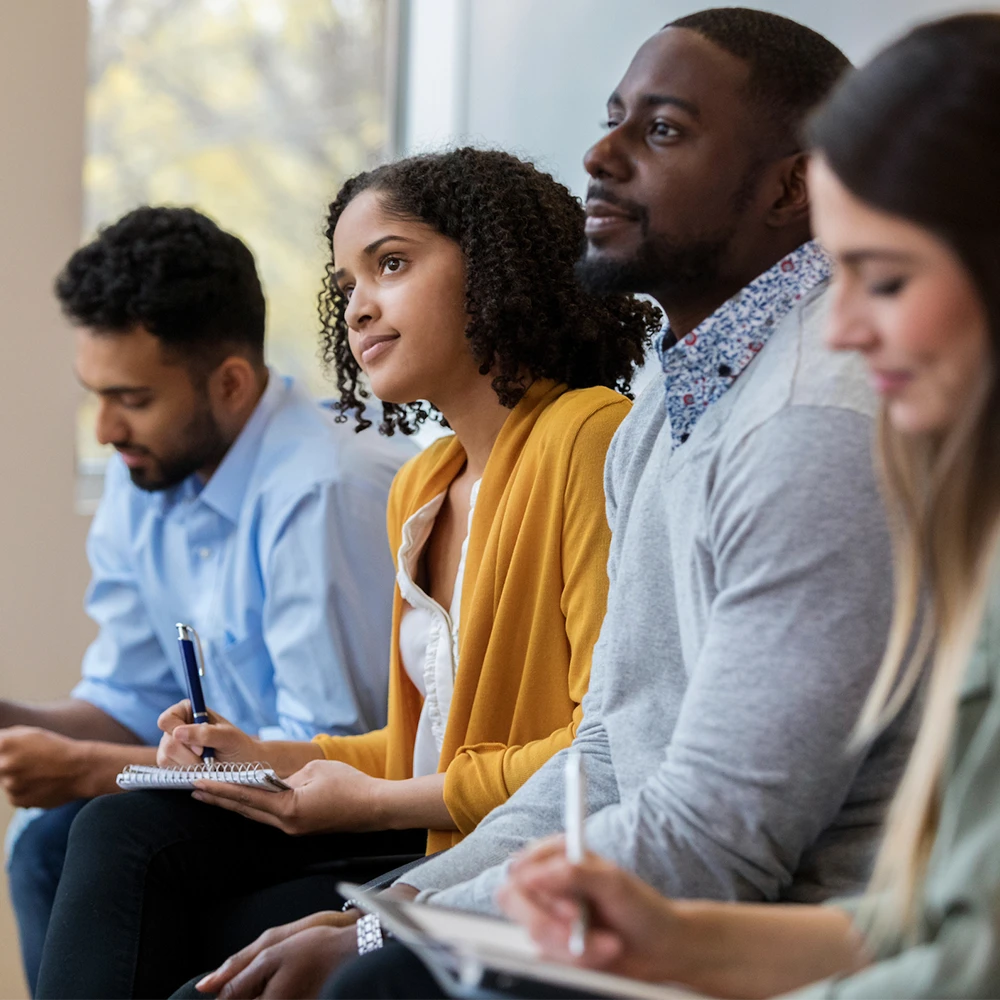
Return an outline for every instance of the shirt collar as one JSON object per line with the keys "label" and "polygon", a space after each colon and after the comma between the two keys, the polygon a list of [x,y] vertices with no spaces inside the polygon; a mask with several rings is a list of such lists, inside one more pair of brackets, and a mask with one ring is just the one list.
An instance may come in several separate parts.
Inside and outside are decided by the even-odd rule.
{"label": "shirt collar", "polygon": [[665,399],[674,449],[686,441],[700,418],[711,404],[723,396],[768,341],[773,332],[798,301],[831,275],[831,261],[816,241],[808,241],[760,275],[725,303],[681,341],[676,342],[668,326],[655,344],[664,375]]}
{"label": "shirt collar", "polygon": [[233,523],[237,521],[247,487],[258,457],[262,437],[273,414],[290,390],[290,381],[269,368],[268,383],[259,401],[237,438],[226,453],[221,463],[198,495],[199,500]]}

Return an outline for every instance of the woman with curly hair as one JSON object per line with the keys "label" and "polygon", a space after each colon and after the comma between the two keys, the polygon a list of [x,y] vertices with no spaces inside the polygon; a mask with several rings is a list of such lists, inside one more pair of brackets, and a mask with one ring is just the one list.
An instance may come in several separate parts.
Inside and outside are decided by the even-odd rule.
{"label": "woman with curly hair", "polygon": [[[352,415],[360,432],[371,426],[366,405],[371,390],[382,402],[382,433],[411,433],[430,418],[452,430],[401,469],[390,492],[388,530],[397,565],[387,726],[364,736],[322,736],[311,742],[261,742],[219,718],[192,726],[184,702],[163,713],[160,763],[195,764],[203,746],[212,746],[219,763],[267,760],[292,788],[279,793],[200,781],[193,802],[138,792],[85,811],[72,834],[41,979],[52,994],[161,996],[200,968],[210,967],[268,926],[330,904],[334,877],[301,879],[308,860],[391,853],[369,831],[389,831],[398,850],[411,850],[417,830],[431,853],[456,843],[574,737],[606,601],[609,534],[604,512],[603,467],[606,449],[630,405],[624,394],[658,320],[655,308],[623,295],[597,299],[579,286],[573,270],[584,242],[584,210],[568,190],[538,169],[503,152],[466,149],[392,163],[348,180],[331,206],[326,233],[332,253],[320,302],[324,357],[336,373],[342,420]],[[291,933],[352,923],[358,913],[322,912],[266,933],[199,985],[217,992],[243,972],[260,975],[262,951]],[[183,922],[190,885],[211,880],[218,886],[211,939],[192,948]],[[112,882],[102,879],[121,852],[122,829],[135,849],[137,819],[148,832],[138,860]],[[224,854],[236,842],[263,860],[226,880]],[[221,848],[205,856],[206,838]]]}

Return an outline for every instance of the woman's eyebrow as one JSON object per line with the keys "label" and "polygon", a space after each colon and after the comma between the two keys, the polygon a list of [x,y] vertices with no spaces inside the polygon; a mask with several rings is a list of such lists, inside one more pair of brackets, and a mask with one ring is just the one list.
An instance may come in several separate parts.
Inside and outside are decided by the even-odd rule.
{"label": "woman's eyebrow", "polygon": [[402,236],[394,234],[389,234],[373,241],[364,248],[363,253],[368,256],[373,254],[385,243],[393,240],[410,243],[414,241]]}
{"label": "woman's eyebrow", "polygon": [[876,248],[860,248],[853,250],[847,251],[839,255],[839,259],[845,264],[855,266],[872,261],[888,261],[898,263],[912,263],[915,257],[907,252]]}

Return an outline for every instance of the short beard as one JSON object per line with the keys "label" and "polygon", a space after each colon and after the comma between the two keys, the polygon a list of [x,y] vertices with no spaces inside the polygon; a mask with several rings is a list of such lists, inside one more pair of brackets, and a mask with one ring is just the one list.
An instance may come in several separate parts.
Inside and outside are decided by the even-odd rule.
{"label": "short beard", "polygon": [[159,458],[150,453],[154,460],[149,470],[138,468],[129,470],[132,483],[137,487],[148,492],[156,492],[169,489],[179,484],[201,469],[218,466],[230,446],[208,406],[204,404],[194,413],[180,436],[181,440],[177,453],[169,457]]}
{"label": "short beard", "polygon": [[[577,279],[589,293],[600,296],[615,294],[655,294],[662,305],[695,301],[709,296],[719,286],[726,252],[739,227],[740,219],[752,201],[766,160],[759,157],[750,162],[730,203],[731,215],[728,224],[713,234],[690,239],[685,242],[658,234],[650,235],[648,208],[638,209],[638,216],[643,239],[635,254],[626,260],[587,254],[574,265]],[[605,193],[607,200],[616,201]]]}
{"label": "short beard", "polygon": [[627,259],[616,259],[597,255],[584,257],[575,264],[575,273],[582,286],[590,293],[598,296],[655,292],[661,303],[690,301],[702,297],[718,286],[723,258],[732,236],[730,232],[717,238],[679,244],[664,237],[647,235],[634,255]]}

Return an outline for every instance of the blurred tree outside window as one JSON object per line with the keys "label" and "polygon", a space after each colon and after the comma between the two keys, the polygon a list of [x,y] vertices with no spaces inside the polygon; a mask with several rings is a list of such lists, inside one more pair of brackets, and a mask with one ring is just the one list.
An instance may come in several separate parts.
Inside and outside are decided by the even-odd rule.
{"label": "blurred tree outside window", "polygon": [[[90,0],[91,21],[85,169],[85,238],[140,204],[194,205],[245,241],[255,254],[268,302],[268,361],[280,371],[298,377],[320,396],[333,394],[319,364],[316,306],[327,251],[322,233],[326,208],[344,179],[392,153],[397,64],[398,10],[393,0]],[[80,507],[91,506],[98,496],[107,453],[93,439],[94,403],[82,403],[77,428]]]}

